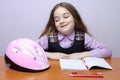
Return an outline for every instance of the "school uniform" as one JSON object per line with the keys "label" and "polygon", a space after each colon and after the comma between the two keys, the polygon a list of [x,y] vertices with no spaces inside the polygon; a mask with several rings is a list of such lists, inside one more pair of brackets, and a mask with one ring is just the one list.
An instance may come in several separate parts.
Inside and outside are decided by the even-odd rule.
{"label": "school uniform", "polygon": [[68,35],[67,36],[59,32],[56,32],[49,35],[45,35],[41,37],[41,38],[36,41],[37,43],[43,47],[43,49],[49,52],[62,52],[68,54],[74,53],[76,52],[80,52],[80,53],[87,50],[87,51],[91,51],[90,52],[93,57],[99,57],[103,58],[110,57],[112,56],[112,52],[107,46],[102,43],[99,42],[89,35],[89,34],[81,32],[75,31],[70,34]]}
{"label": "school uniform", "polygon": [[[62,37],[58,38],[58,32],[52,33],[48,35],[48,49],[45,51],[52,52],[60,52],[64,53],[69,54],[77,52],[81,52],[85,51],[84,46],[84,32],[77,32],[79,31],[75,32],[74,38],[71,38],[74,36],[60,36]],[[63,44],[65,46],[65,44],[68,44],[68,47],[63,47],[62,48],[60,44]],[[71,42],[72,42],[70,47],[69,45],[70,41]],[[62,41],[63,43],[58,43]],[[73,35],[72,33],[71,35]]]}

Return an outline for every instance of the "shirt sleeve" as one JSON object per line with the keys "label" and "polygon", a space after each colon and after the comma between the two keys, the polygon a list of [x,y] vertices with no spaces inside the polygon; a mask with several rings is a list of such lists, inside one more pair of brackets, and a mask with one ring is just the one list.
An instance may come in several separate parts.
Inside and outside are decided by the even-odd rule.
{"label": "shirt sleeve", "polygon": [[92,37],[86,33],[85,34],[85,48],[90,51],[91,55],[94,57],[106,58],[110,58],[112,56],[112,52],[111,49],[110,49],[104,44],[99,42]]}
{"label": "shirt sleeve", "polygon": [[45,35],[41,37],[41,38],[35,41],[38,43],[42,48],[43,46],[44,51],[46,49],[48,49],[48,37]]}

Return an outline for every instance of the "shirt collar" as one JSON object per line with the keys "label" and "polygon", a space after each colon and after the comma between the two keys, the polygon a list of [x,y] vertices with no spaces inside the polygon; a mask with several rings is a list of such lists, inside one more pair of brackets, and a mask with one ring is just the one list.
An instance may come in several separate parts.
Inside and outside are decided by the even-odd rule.
{"label": "shirt collar", "polygon": [[74,40],[75,32],[74,30],[71,34],[67,35],[67,36],[59,32],[58,33],[58,40],[60,41],[64,39],[66,36],[69,40],[73,41]]}

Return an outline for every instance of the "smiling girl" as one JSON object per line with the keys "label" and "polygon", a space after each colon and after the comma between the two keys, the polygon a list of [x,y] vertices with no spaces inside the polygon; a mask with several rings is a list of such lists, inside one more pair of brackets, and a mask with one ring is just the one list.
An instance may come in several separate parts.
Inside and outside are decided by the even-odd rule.
{"label": "smiling girl", "polygon": [[93,57],[110,58],[112,55],[112,53],[110,49],[105,45],[97,41],[91,36],[89,34],[86,27],[82,21],[82,20],[79,14],[75,8],[75,7],[70,4],[70,3],[63,2],[58,4],[52,9],[52,10],[47,24],[45,29],[37,41],[37,43],[43,47],[46,52],[46,54],[49,59],[53,59],[58,60],[59,58],[72,59],[81,59],[85,57]]}

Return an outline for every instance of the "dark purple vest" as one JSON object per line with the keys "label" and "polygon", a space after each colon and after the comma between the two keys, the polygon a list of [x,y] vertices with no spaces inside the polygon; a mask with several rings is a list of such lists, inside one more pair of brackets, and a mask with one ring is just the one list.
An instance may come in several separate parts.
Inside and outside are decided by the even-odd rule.
{"label": "dark purple vest", "polygon": [[[58,40],[58,36],[57,32],[53,33],[49,35],[48,36],[48,50],[45,51],[52,52],[60,52],[64,53],[69,54],[77,52],[81,52],[85,51],[84,46],[84,32],[77,32],[79,31],[75,32],[75,36],[73,45],[71,47],[67,48],[62,48],[59,43]],[[67,43],[66,42],[66,44],[67,44]]]}

